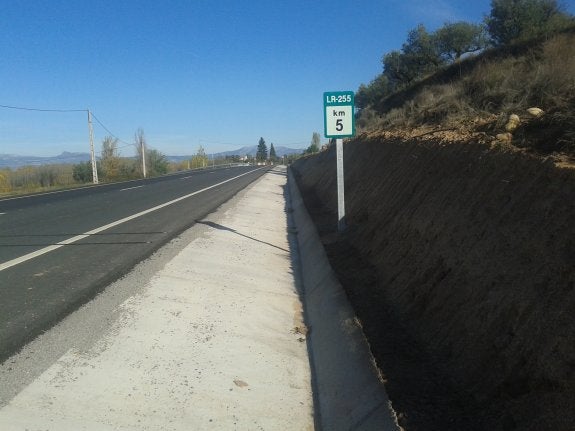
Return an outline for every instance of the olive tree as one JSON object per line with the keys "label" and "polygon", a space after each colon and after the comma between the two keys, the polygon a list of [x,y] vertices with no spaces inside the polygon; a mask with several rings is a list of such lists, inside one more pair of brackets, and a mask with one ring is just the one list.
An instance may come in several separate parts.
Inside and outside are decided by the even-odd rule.
{"label": "olive tree", "polygon": [[491,0],[491,13],[486,19],[486,25],[494,45],[504,45],[517,40],[523,40],[547,35],[573,24],[573,19],[570,15],[566,14],[560,4],[555,0]]}
{"label": "olive tree", "polygon": [[480,25],[461,21],[462,22],[450,23],[446,24],[435,32],[434,35],[439,51],[448,61],[453,62],[459,60],[462,55],[478,51],[487,47],[487,38],[484,27]]}

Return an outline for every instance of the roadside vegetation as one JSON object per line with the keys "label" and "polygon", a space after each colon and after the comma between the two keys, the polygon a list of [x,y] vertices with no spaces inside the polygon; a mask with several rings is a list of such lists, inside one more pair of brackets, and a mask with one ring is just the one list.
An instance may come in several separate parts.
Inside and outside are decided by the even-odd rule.
{"label": "roadside vegetation", "polygon": [[[544,154],[559,153],[573,157],[575,153],[575,33],[575,20],[554,0],[492,0],[490,13],[482,23],[448,23],[434,32],[430,32],[421,24],[409,33],[407,39],[400,50],[385,54],[382,59],[383,72],[366,85],[362,84],[356,92],[357,127],[360,132],[371,132],[375,130],[403,130],[421,127],[431,130],[462,129],[487,134],[501,142],[533,150]],[[509,125],[511,116],[515,124]]]}
{"label": "roadside vegetation", "polygon": [[[41,192],[59,189],[77,187],[93,182],[92,162],[85,162],[73,165],[66,164],[33,166],[27,166],[16,169],[0,169],[0,197]],[[111,136],[105,137],[102,142],[101,151],[96,164],[99,182],[113,182],[143,178],[142,149],[146,155],[146,176],[156,176],[168,173],[171,167],[165,155],[154,149],[148,149],[143,130],[139,128],[135,135],[134,145],[137,149],[137,156],[133,158],[119,156],[118,139]]]}
{"label": "roadside vegetation", "polygon": [[[319,151],[320,134],[314,132],[311,145],[301,154],[292,154],[281,157],[277,155],[273,143],[270,144],[269,153],[264,138],[260,138],[257,152],[255,156],[230,155],[223,157],[210,157],[201,145],[197,149],[196,153],[188,159],[176,162],[170,162],[165,154],[155,149],[149,148],[143,130],[139,128],[135,133],[133,146],[136,150],[136,157],[125,157],[120,154],[119,140],[112,136],[106,136],[101,143],[101,149],[97,156],[97,172],[99,183],[107,183],[134,180],[144,178],[142,156],[144,152],[146,161],[146,177],[153,177],[187,170],[208,168],[233,163],[247,163],[254,164],[259,163],[274,164],[281,163],[290,164],[303,154]],[[92,165],[90,161],[74,164],[56,164],[36,166],[27,166],[14,169],[0,169],[0,197],[28,194],[88,185],[93,182]]]}
{"label": "roadside vegetation", "polygon": [[50,190],[57,188],[64,188],[76,186],[77,182],[74,178],[73,169],[73,165],[46,165],[44,166],[32,166],[22,167],[14,170],[10,169],[6,169],[0,170],[0,196],[6,195],[31,193],[39,191]]}

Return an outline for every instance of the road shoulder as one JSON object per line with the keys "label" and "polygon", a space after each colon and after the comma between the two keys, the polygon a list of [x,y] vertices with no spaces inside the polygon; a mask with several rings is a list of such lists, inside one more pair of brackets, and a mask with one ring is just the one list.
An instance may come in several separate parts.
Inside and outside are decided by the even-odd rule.
{"label": "road shoulder", "polygon": [[225,205],[157,253],[76,313],[2,365],[1,378],[18,368],[21,374],[27,374],[18,360],[44,352],[55,362],[44,371],[45,365],[28,363],[29,374],[40,375],[31,382],[12,382],[12,392],[3,393],[5,407],[0,412],[0,428],[8,430],[38,425],[55,429],[101,429],[105,425],[113,429],[203,429],[226,428],[249,429],[305,429],[313,427],[311,380],[305,338],[296,328],[302,327],[301,307],[291,260],[284,198],[285,170],[276,170],[267,174]]}

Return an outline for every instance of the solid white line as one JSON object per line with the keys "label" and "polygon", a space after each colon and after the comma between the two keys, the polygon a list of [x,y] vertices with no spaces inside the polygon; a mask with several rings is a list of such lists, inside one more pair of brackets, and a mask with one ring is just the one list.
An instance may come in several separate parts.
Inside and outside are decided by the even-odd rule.
{"label": "solid white line", "polygon": [[105,225],[76,236],[70,238],[53,245],[43,248],[20,257],[0,264],[0,271],[4,270],[58,249],[62,247],[79,241],[83,239],[124,223],[176,203],[203,192],[239,178],[250,173],[252,173],[263,168],[259,168],[252,171],[247,172],[216,184],[159,205],[140,212]]}
{"label": "solid white line", "polygon": [[145,186],[141,185],[138,185],[140,186],[137,186],[121,189],[118,191],[123,191],[135,189],[140,188]]}
{"label": "solid white line", "polygon": [[36,197],[41,196],[64,193],[78,190],[82,190],[90,188],[98,187],[98,185],[88,185],[90,186],[77,187],[69,189],[38,193],[29,195],[10,197],[1,199],[0,202],[15,200],[19,200],[32,198]]}

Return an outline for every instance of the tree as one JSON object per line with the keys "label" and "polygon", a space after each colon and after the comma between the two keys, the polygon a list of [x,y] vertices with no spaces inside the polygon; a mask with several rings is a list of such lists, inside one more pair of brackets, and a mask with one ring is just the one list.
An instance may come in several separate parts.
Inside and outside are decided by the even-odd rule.
{"label": "tree", "polygon": [[92,167],[91,162],[85,162],[78,164],[74,165],[73,170],[73,177],[75,181],[82,183],[91,182],[92,180]]}
{"label": "tree", "polygon": [[384,55],[382,61],[384,70],[383,74],[388,80],[392,91],[396,90],[414,80],[415,76],[409,68],[407,58],[401,51],[394,50]]}
{"label": "tree", "polygon": [[393,51],[385,55],[382,60],[384,68],[384,74],[394,90],[404,87],[434,72],[440,67],[445,64],[445,60],[441,55],[435,38],[433,34],[428,33],[424,26],[421,24],[409,32],[406,43],[403,44],[401,52],[397,51]]}
{"label": "tree", "polygon": [[270,145],[269,157],[271,161],[275,163],[277,160],[277,155],[275,150],[274,145],[272,142]]}
{"label": "tree", "polygon": [[312,140],[310,146],[303,152],[306,154],[311,154],[319,152],[320,146],[320,134],[316,132],[313,132],[312,136]]}
{"label": "tree", "polygon": [[168,171],[168,162],[167,158],[164,154],[159,151],[155,149],[152,149],[147,152],[147,159],[149,166],[149,176],[156,176],[166,174]]}
{"label": "tree", "polygon": [[423,77],[425,75],[436,71],[436,70],[445,63],[440,54],[435,38],[433,34],[428,33],[424,25],[420,24],[415,29],[411,30],[408,34],[407,42],[402,45],[402,51],[407,58],[407,63],[417,78]]}
{"label": "tree", "polygon": [[455,23],[448,23],[436,31],[434,35],[440,54],[450,62],[457,61],[463,54],[470,53],[486,48],[487,44],[487,39],[484,27],[480,25],[463,22],[457,22]]}
{"label": "tree", "polygon": [[120,160],[118,151],[117,147],[118,139],[111,136],[106,136],[102,142],[101,161],[101,168],[103,172],[103,177],[107,180],[116,180],[119,176],[119,172]]}
{"label": "tree", "polygon": [[44,165],[40,166],[36,169],[36,174],[37,180],[40,186],[44,188],[48,188],[54,186],[57,182],[58,174],[55,165]]}
{"label": "tree", "polygon": [[384,97],[391,92],[391,88],[388,76],[384,74],[380,74],[367,85],[361,84],[355,95],[355,104],[359,109],[363,109],[369,106],[372,106],[376,104],[378,100]]}
{"label": "tree", "polygon": [[523,40],[531,38],[544,36],[557,31],[573,24],[573,19],[564,12],[562,8],[556,0],[491,0],[491,13],[485,20],[488,31],[495,45],[505,45],[517,40]]}
{"label": "tree", "polygon": [[141,165],[137,161],[126,159],[120,159],[119,167],[118,172],[119,170],[119,177],[123,179],[129,179],[138,178],[141,174],[140,169]]}
{"label": "tree", "polygon": [[201,145],[198,148],[196,155],[193,156],[191,160],[191,167],[194,168],[201,168],[206,166],[208,161],[208,159],[204,149]]}
{"label": "tree", "polygon": [[256,156],[256,160],[259,162],[266,161],[268,156],[268,153],[267,146],[263,137],[260,137],[260,138],[257,149]]}

